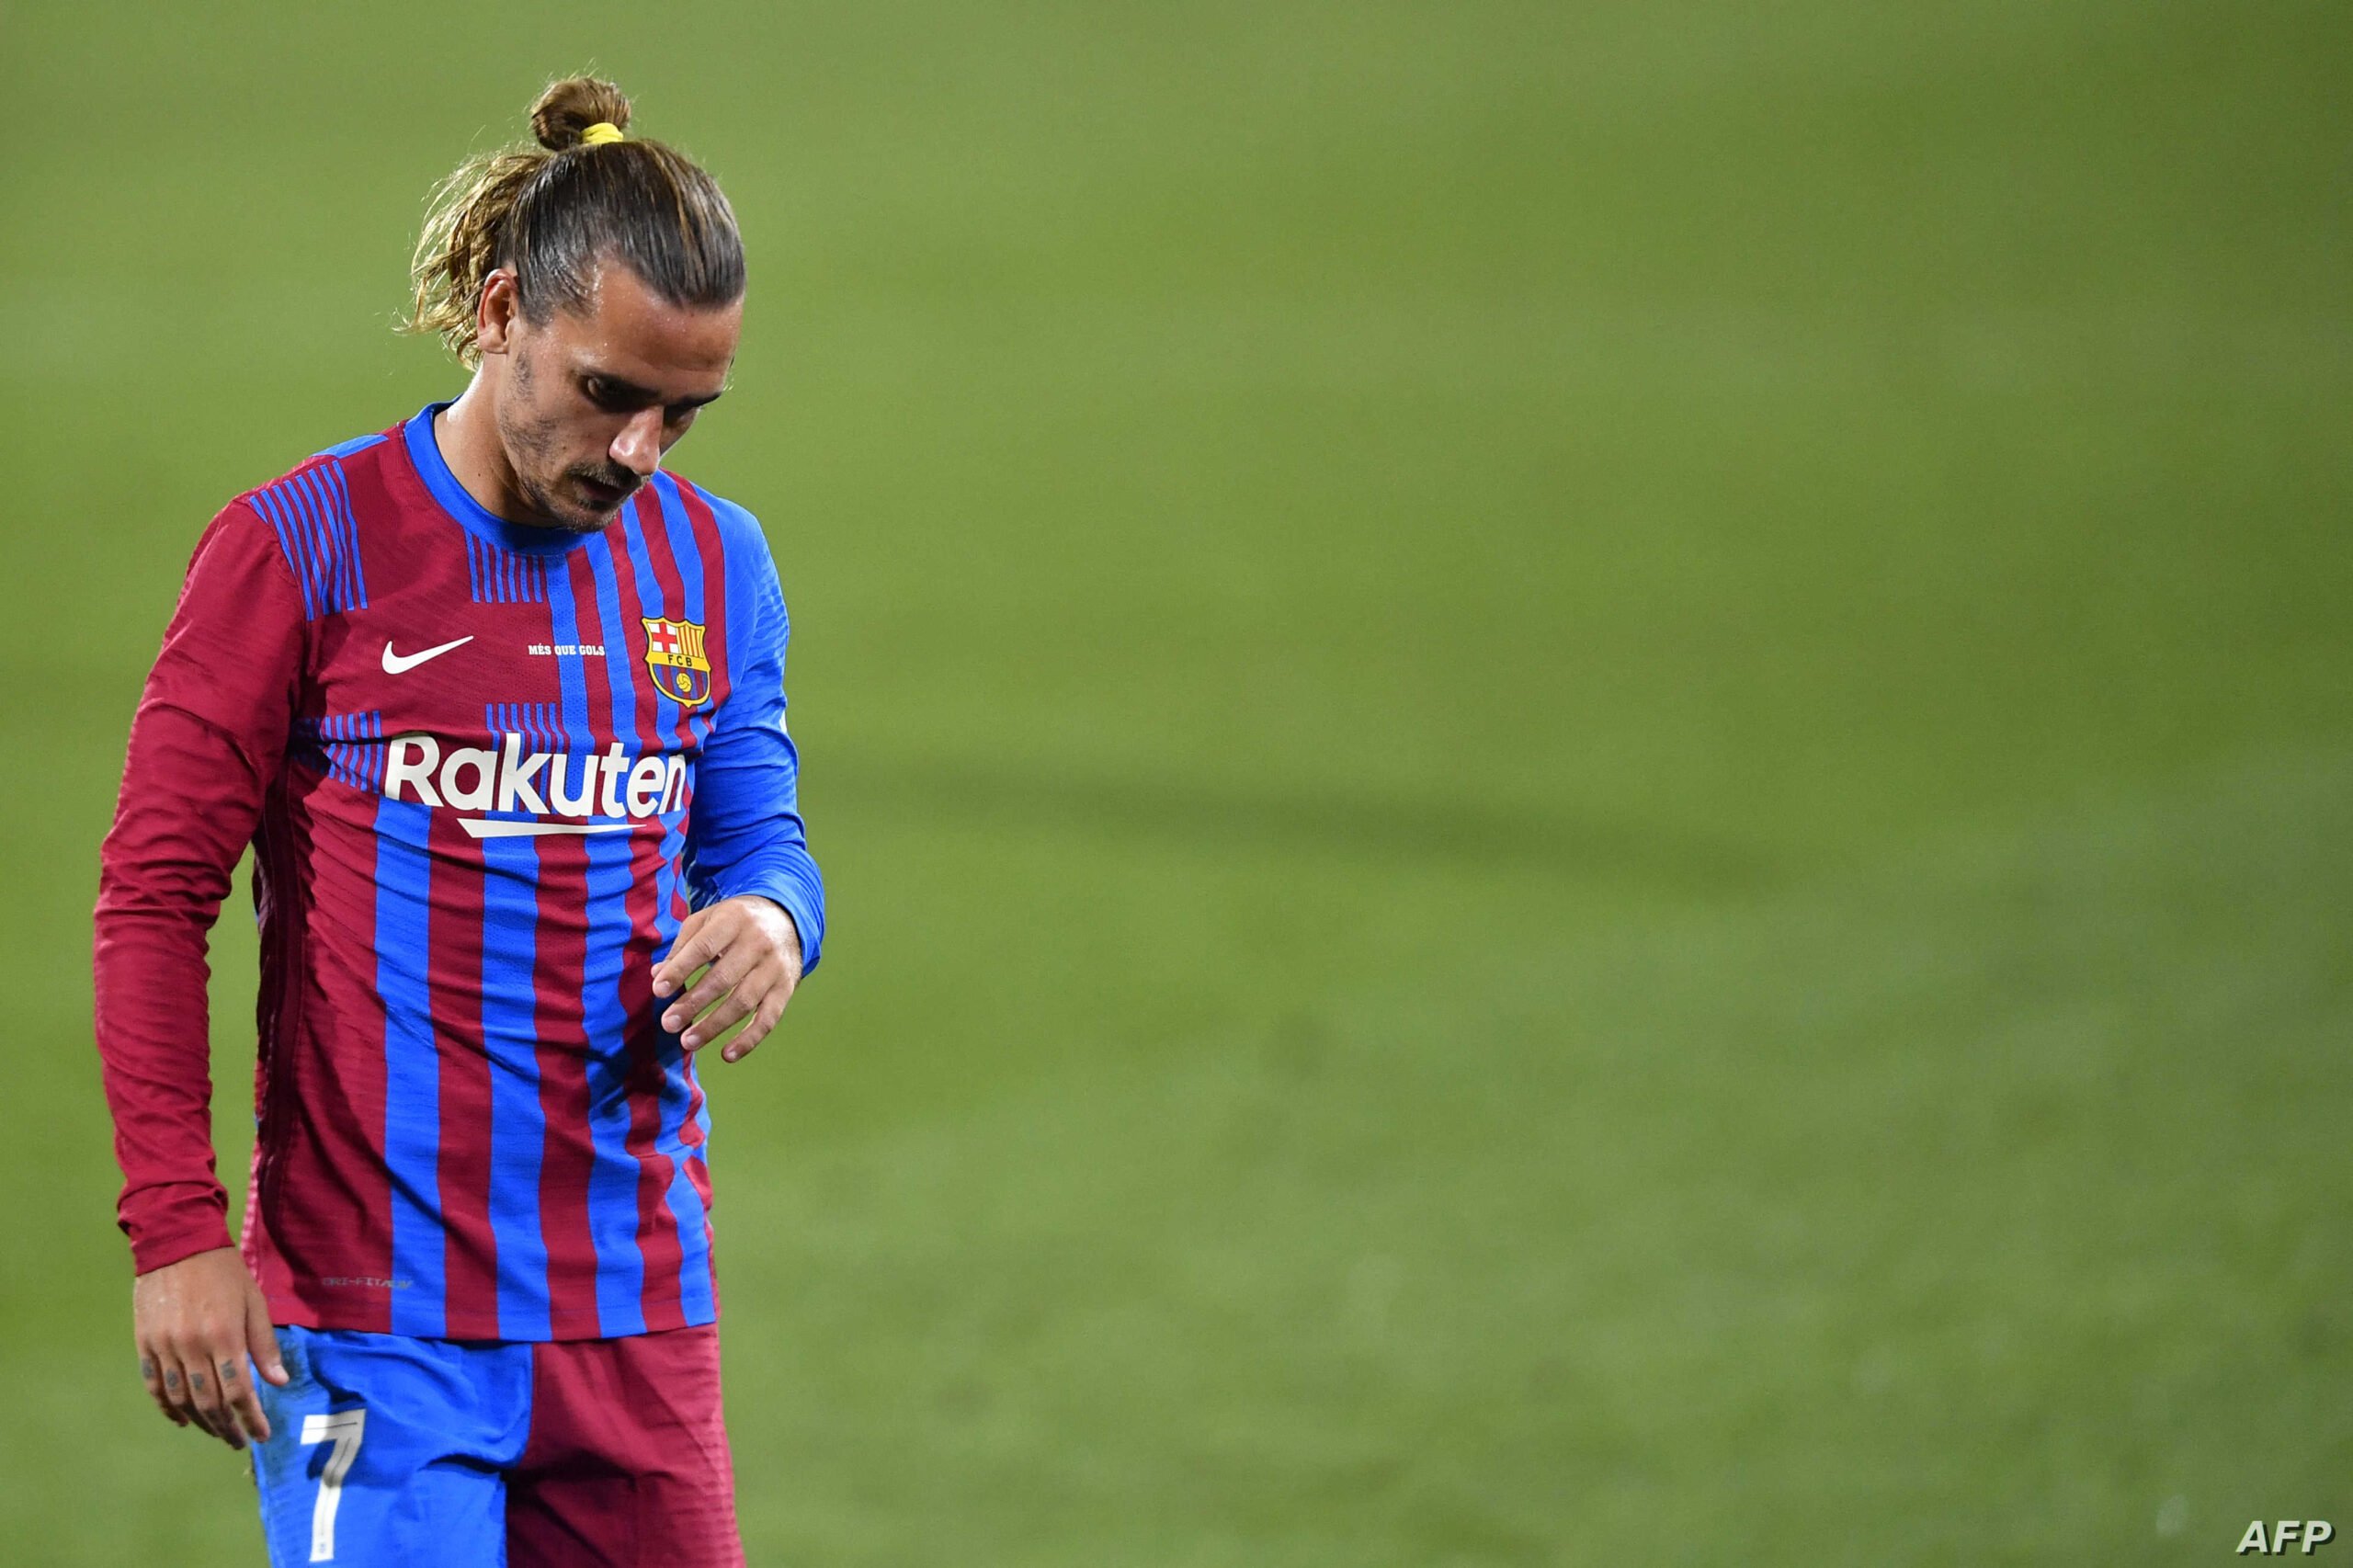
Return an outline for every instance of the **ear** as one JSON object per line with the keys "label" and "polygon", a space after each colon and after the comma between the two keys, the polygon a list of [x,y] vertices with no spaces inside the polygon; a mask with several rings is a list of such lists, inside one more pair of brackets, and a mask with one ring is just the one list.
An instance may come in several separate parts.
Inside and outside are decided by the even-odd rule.
{"label": "ear", "polygon": [[505,354],[508,349],[512,329],[520,313],[516,270],[509,266],[494,268],[485,278],[477,302],[477,345],[483,354]]}

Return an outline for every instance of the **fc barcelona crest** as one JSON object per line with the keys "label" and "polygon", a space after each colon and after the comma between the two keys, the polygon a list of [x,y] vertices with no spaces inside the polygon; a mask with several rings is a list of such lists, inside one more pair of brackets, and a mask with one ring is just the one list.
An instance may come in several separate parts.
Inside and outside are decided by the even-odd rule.
{"label": "fc barcelona crest", "polygon": [[662,694],[683,706],[693,706],[705,700],[710,692],[710,671],[704,646],[705,626],[696,622],[642,618],[647,642],[646,663],[654,684]]}

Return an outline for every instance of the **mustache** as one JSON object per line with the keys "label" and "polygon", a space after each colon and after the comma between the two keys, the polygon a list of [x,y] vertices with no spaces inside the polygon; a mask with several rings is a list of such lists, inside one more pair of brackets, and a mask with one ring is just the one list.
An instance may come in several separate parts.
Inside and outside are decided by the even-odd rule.
{"label": "mustache", "polygon": [[642,485],[642,480],[637,473],[617,466],[606,467],[579,467],[569,471],[573,477],[591,482],[620,492],[625,498]]}

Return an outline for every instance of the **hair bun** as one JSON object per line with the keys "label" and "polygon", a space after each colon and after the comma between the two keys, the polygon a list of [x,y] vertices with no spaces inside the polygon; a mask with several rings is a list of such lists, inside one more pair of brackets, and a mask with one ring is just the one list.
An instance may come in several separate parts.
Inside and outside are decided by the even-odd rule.
{"label": "hair bun", "polygon": [[556,152],[581,144],[584,131],[600,121],[626,131],[630,121],[630,101],[615,84],[596,77],[581,76],[555,81],[545,89],[529,111],[534,135],[541,146]]}

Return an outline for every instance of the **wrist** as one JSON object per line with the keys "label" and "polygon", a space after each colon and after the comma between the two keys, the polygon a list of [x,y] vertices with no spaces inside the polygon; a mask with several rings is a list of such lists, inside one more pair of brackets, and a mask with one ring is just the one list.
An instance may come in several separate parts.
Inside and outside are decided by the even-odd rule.
{"label": "wrist", "polygon": [[218,1250],[235,1250],[219,1215],[206,1215],[177,1225],[141,1226],[131,1243],[134,1275],[144,1276],[199,1255]]}

